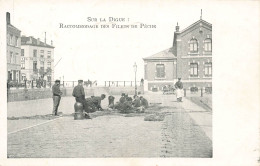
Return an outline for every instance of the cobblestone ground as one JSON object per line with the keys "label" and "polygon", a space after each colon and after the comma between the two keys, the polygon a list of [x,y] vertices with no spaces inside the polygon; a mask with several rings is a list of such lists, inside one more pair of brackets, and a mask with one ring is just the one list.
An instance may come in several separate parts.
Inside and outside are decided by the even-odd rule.
{"label": "cobblestone ground", "polygon": [[143,117],[133,117],[111,116],[101,116],[103,117],[98,117],[91,120],[82,120],[74,121],[72,117],[65,117],[37,127],[35,127],[12,134],[8,134],[8,157],[21,158],[28,158],[33,157],[40,158],[44,157],[45,158],[52,157],[56,158],[67,157],[77,157],[81,158],[86,157],[158,157],[160,154],[160,137],[161,122],[148,122],[143,120]]}
{"label": "cobblestone ground", "polygon": [[[185,101],[182,103],[177,103],[174,95],[164,95],[156,94],[145,96],[151,104],[151,108],[148,109],[146,113],[140,114],[121,114],[113,112],[109,112],[103,113],[97,112],[92,120],[81,120],[75,121],[70,114],[74,111],[70,107],[74,102],[73,98],[66,98],[61,104],[61,111],[69,115],[56,119],[44,119],[37,121],[37,119],[12,120],[8,120],[8,151],[7,153],[9,158],[52,158],[75,157],[79,158],[92,157],[212,157],[211,124],[211,115],[202,108],[189,101]],[[144,121],[145,117],[150,116],[155,114],[165,118],[160,121]],[[16,132],[11,132],[32,125],[36,125],[43,122],[43,124]],[[14,115],[11,103],[8,108],[9,115]],[[30,109],[25,111],[28,117],[30,114]],[[44,114],[44,107],[41,107],[41,114]],[[44,100],[44,105],[52,100]],[[105,108],[107,103],[104,100],[103,104]],[[20,128],[11,126],[23,126]],[[116,95],[116,100],[120,97]],[[205,129],[205,124],[209,125]],[[40,104],[34,101],[38,106]],[[27,102],[27,106],[31,105]],[[35,115],[35,112],[30,115]]]}
{"label": "cobblestone ground", "polygon": [[166,116],[164,121],[162,125],[162,134],[161,132],[162,140],[162,150],[161,157],[188,157],[192,158],[197,157],[201,158],[202,157],[212,157],[212,143],[211,141],[205,134],[201,129],[191,118],[187,113],[183,111],[184,112],[175,113],[171,115]]}

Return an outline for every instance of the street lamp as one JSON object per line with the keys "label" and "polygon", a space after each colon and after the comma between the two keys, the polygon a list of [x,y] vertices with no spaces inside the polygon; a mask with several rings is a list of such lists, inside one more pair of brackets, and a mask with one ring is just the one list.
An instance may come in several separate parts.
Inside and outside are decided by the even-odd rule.
{"label": "street lamp", "polygon": [[133,64],[135,75],[135,95],[137,95],[137,90],[136,77],[137,68],[136,61],[134,65]]}

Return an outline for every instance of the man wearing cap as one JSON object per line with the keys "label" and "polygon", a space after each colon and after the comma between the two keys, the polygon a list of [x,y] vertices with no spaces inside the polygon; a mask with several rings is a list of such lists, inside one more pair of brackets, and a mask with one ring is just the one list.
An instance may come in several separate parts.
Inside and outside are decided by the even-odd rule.
{"label": "man wearing cap", "polygon": [[53,100],[53,110],[52,114],[55,116],[57,116],[59,104],[61,99],[62,92],[60,90],[60,80],[56,80],[54,85],[52,86]]}
{"label": "man wearing cap", "polygon": [[85,94],[83,86],[83,80],[78,80],[78,85],[75,87],[74,87],[72,95],[75,97],[76,102],[82,103],[83,104],[83,108],[85,111],[85,112],[89,113],[88,109],[88,105],[86,100],[85,98]]}
{"label": "man wearing cap", "polygon": [[177,101],[180,102],[182,102],[182,98],[183,94],[182,96],[183,90],[183,83],[181,82],[181,78],[178,78],[178,80],[175,84],[176,92]]}
{"label": "man wearing cap", "polygon": [[97,109],[101,111],[103,111],[102,107],[101,106],[101,100],[102,100],[107,96],[104,94],[102,94],[101,97],[97,96],[93,97],[92,100],[92,101]]}

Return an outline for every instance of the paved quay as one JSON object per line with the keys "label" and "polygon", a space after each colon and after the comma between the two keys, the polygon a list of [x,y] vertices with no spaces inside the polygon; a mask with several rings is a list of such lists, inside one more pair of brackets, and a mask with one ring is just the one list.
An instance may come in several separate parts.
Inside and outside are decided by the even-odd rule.
{"label": "paved quay", "polygon": [[[144,95],[152,105],[145,113],[121,114],[114,111],[99,111],[92,114],[93,120],[79,120],[75,121],[71,115],[73,111],[74,98],[70,97],[64,97],[61,102],[60,109],[64,116],[54,119],[30,119],[30,116],[50,114],[52,106],[52,99],[43,99],[35,101],[23,101],[24,104],[20,104],[20,110],[16,108],[17,102],[8,103],[8,117],[19,117],[13,120],[8,120],[8,158],[65,158],[118,157],[212,157],[212,112],[207,111],[190,101],[185,99],[182,103],[175,102],[177,98],[173,95],[163,95],[160,93],[153,93]],[[145,117],[154,115],[159,115],[164,117],[162,121],[144,121]],[[105,109],[107,105],[107,98],[101,103]],[[120,96],[116,96],[116,101],[118,100]],[[19,118],[27,116],[26,118]]]}

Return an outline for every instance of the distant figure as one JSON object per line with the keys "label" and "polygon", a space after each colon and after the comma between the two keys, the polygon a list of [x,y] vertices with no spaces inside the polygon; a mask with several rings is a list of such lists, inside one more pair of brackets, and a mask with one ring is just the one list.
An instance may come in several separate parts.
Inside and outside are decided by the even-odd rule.
{"label": "distant figure", "polygon": [[56,80],[54,85],[52,86],[53,100],[53,113],[52,111],[53,116],[57,116],[59,104],[61,99],[62,92],[60,90],[60,80]]}
{"label": "distant figure", "polygon": [[142,77],[140,84],[140,86],[143,86],[144,84],[144,79]]}
{"label": "distant figure", "polygon": [[74,87],[72,95],[73,96],[75,97],[76,102],[82,103],[83,107],[83,108],[85,111],[86,112],[85,116],[86,118],[90,118],[88,114],[87,113],[89,113],[88,106],[87,102],[85,98],[85,94],[83,86],[83,80],[78,80],[78,85],[75,87]]}
{"label": "distant figure", "polygon": [[178,80],[175,84],[176,92],[177,101],[180,102],[182,102],[182,98],[183,94],[182,96],[183,92],[183,83],[181,82],[181,78],[178,78]]}

